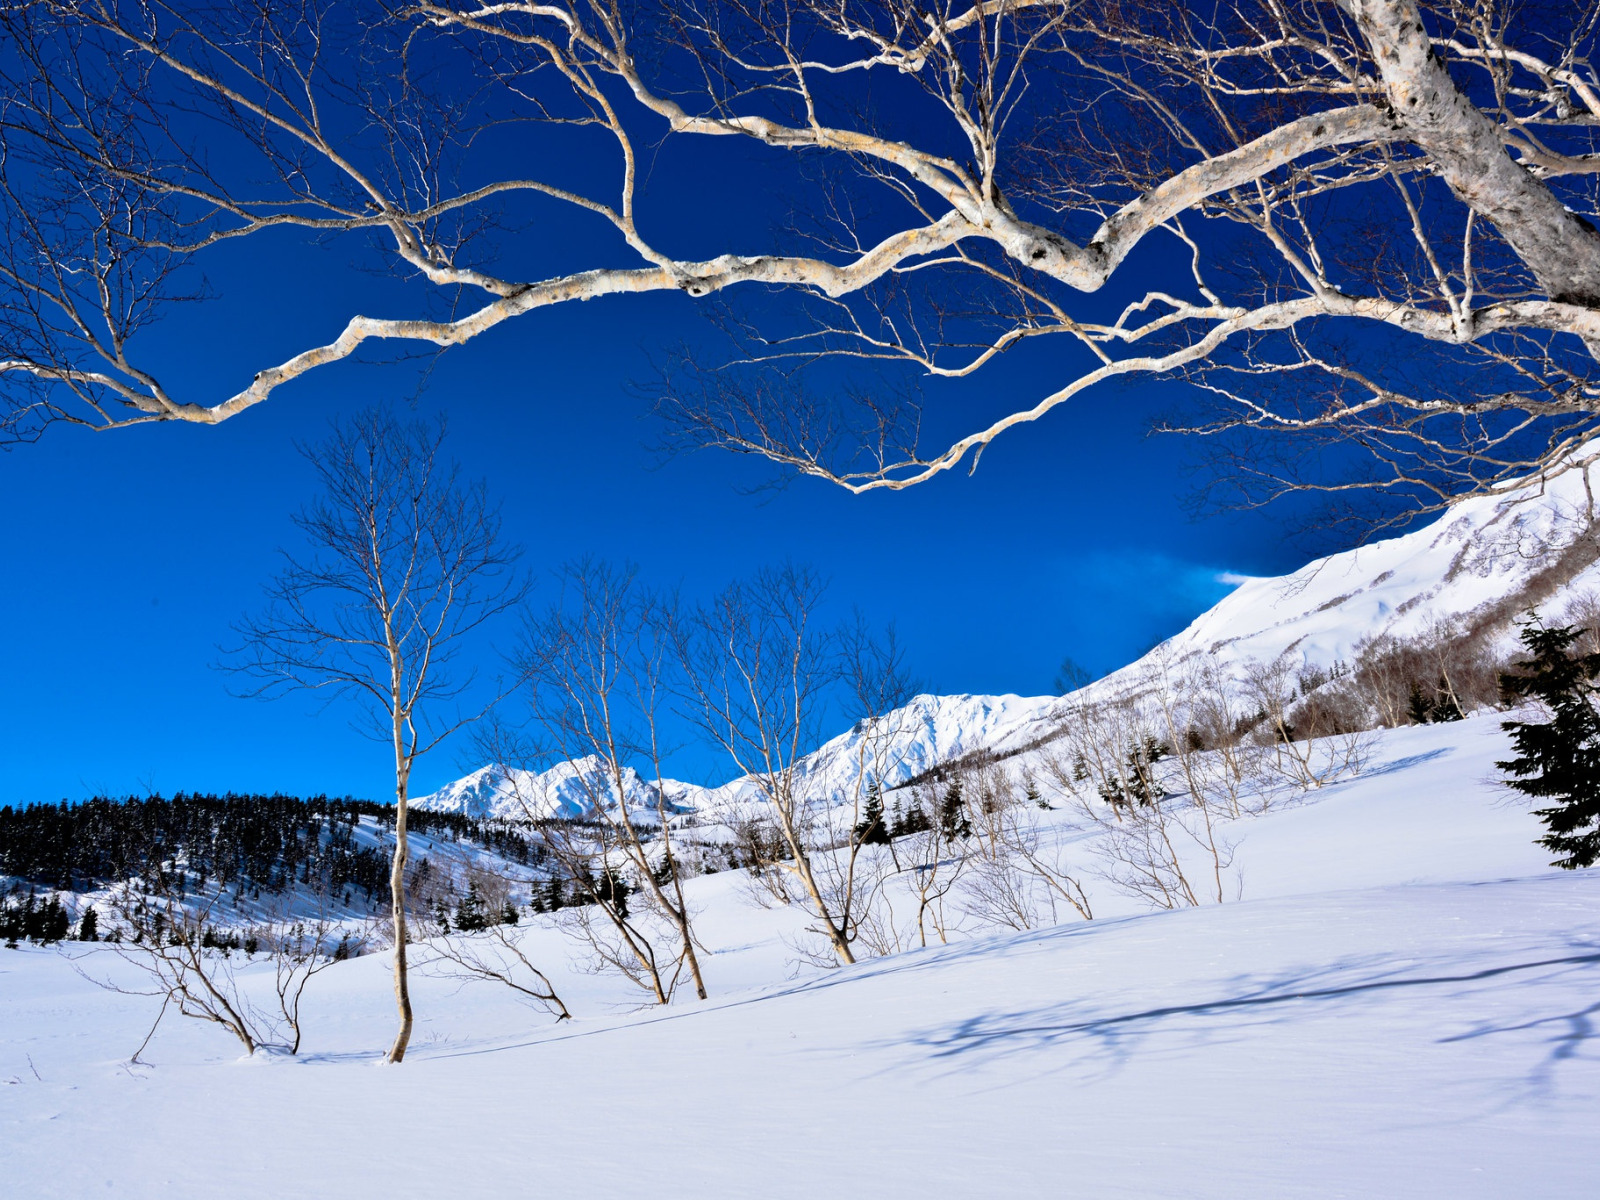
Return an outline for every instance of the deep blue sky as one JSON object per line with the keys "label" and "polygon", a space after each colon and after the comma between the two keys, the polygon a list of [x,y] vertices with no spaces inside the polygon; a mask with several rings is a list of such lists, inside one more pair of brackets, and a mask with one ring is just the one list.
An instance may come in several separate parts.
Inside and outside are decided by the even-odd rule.
{"label": "deep blue sky", "polygon": [[[1284,513],[1187,519],[1183,442],[1144,437],[1150,415],[1174,399],[1161,385],[1096,392],[992,445],[975,476],[954,474],[905,493],[852,497],[821,482],[800,481],[779,492],[746,493],[768,473],[754,462],[709,452],[664,459],[649,447],[661,432],[636,388],[663,347],[704,327],[687,298],[672,296],[597,302],[530,315],[442,357],[417,404],[450,413],[452,453],[503,500],[508,529],[537,573],[585,555],[637,562],[645,579],[701,596],[755,567],[788,559],[812,564],[831,580],[831,604],[896,624],[913,674],[936,692],[1047,692],[1064,654],[1099,672],[1120,665],[1180,627],[1227,591],[1218,574],[1287,571],[1305,557],[1282,536]],[[65,426],[0,456],[0,556],[6,585],[0,589],[0,804],[158,791],[229,789],[388,796],[386,750],[352,730],[348,712],[295,697],[268,703],[230,697],[227,677],[212,668],[231,623],[254,605],[312,482],[293,441],[322,436],[327,417],[378,401],[404,403],[418,392],[419,366],[343,363],[284,390],[268,403],[219,427],[155,426],[97,435]],[[355,310],[394,316],[416,310],[383,281],[347,268],[355,251],[264,238],[226,247],[203,264],[217,300],[162,324],[146,341],[179,395],[209,403],[232,392],[255,370],[332,335]],[[1065,365],[1047,348],[1014,353],[972,382],[931,394],[930,425],[953,433],[1059,387]],[[767,150],[726,141],[718,147],[670,144],[651,163],[652,219],[671,229],[675,186]],[[601,234],[537,220],[511,243],[542,268],[630,262]],[[669,247],[682,254],[761,248],[772,217],[735,198]],[[465,748],[445,746],[420,768],[413,786],[425,791],[462,773]],[[716,774],[709,762],[685,758],[684,775]],[[1159,262],[1128,266],[1126,287]]]}
{"label": "deep blue sky", "polygon": [[[1138,395],[1094,402],[995,444],[974,476],[956,475],[905,493],[855,498],[815,481],[750,496],[741,490],[764,476],[752,463],[709,451],[663,460],[647,446],[657,432],[646,406],[626,385],[644,371],[650,326],[641,322],[615,344],[589,339],[575,311],[542,316],[442,360],[421,405],[449,409],[452,452],[502,499],[508,527],[536,572],[584,554],[637,562],[645,578],[703,596],[733,577],[786,557],[814,564],[831,579],[831,602],[897,625],[914,674],[937,692],[1046,692],[1064,654],[1099,672],[1121,664],[1181,626],[1227,591],[1217,573],[1282,571],[1298,561],[1263,518],[1190,521],[1182,514],[1181,443],[1144,437]],[[210,667],[232,621],[256,604],[277,547],[297,544],[288,519],[311,485],[293,440],[321,434],[326,415],[405,391],[414,374],[403,369],[350,367],[216,429],[162,426],[98,435],[63,428],[0,457],[0,502],[11,516],[0,531],[7,584],[0,592],[3,657],[4,802],[25,802],[110,793],[229,788],[386,795],[385,750],[350,730],[345,714],[293,698],[268,703],[230,697],[227,678]],[[424,790],[459,774],[458,752],[446,746],[418,774]]]}

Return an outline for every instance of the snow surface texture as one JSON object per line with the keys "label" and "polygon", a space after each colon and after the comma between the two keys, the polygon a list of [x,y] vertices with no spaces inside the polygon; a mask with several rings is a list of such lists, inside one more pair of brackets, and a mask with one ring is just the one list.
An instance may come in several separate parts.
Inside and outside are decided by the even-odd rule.
{"label": "snow surface texture", "polygon": [[[1135,688],[1158,657],[1175,664],[1204,654],[1228,670],[1252,659],[1267,663],[1287,653],[1300,665],[1330,666],[1353,659],[1359,642],[1386,635],[1409,639],[1426,633],[1442,620],[1460,619],[1522,594],[1534,576],[1558,564],[1564,550],[1589,531],[1595,517],[1583,471],[1572,471],[1499,498],[1476,498],[1457,503],[1438,521],[1414,532],[1314,561],[1289,576],[1249,579],[1178,634],[1136,661],[1074,695],[1094,697]],[[893,787],[935,766],[980,748],[1011,752],[1054,733],[1063,704],[1062,697],[920,695],[882,721],[892,735],[874,729],[873,761],[884,787]],[[489,767],[412,803],[475,816],[523,817],[530,809],[574,815],[608,787],[595,787],[595,762],[585,760],[539,773],[520,773],[515,786]],[[811,795],[854,801],[860,786],[862,730],[841,733],[800,762]],[[665,791],[675,806],[713,812],[736,805],[754,789],[743,779],[712,789],[666,780]],[[1570,596],[1600,589],[1600,563],[1562,579],[1542,608],[1558,614]],[[652,795],[642,780],[633,780],[629,794]],[[544,797],[529,806],[518,797]]]}
{"label": "snow surface texture", "polygon": [[414,981],[419,1031],[403,1067],[377,1065],[392,1032],[386,954],[339,963],[312,983],[302,1056],[239,1060],[237,1045],[213,1027],[167,1017],[138,1066],[126,1063],[153,1018],[154,1001],[102,991],[77,974],[115,975],[113,955],[28,948],[0,953],[0,1192],[9,1197],[213,1198],[477,1196],[840,1197],[1575,1197],[1593,1195],[1595,1130],[1600,1119],[1600,873],[1548,869],[1532,816],[1491,778],[1509,743],[1494,717],[1386,732],[1366,774],[1238,827],[1243,902],[1144,915],[1097,894],[1097,921],[952,944],[832,971],[791,973],[796,913],[750,906],[737,871],[691,880],[712,999],[626,1015],[627,985],[566,965],[572,945],[547,925],[521,927],[528,952],[547,965],[578,1019],[558,1027],[493,984],[463,984],[425,972]]}

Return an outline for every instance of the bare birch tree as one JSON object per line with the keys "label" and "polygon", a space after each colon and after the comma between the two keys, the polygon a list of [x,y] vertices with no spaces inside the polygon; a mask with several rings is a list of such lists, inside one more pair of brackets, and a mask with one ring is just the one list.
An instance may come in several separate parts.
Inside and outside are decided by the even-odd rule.
{"label": "bare birch tree", "polygon": [[912,688],[893,629],[876,634],[859,613],[828,637],[835,654],[833,668],[843,715],[854,719],[843,748],[827,758],[819,751],[805,766],[809,778],[842,773],[844,790],[828,795],[807,780],[808,841],[818,851],[811,863],[824,895],[852,941],[877,956],[903,949],[903,938],[888,886],[899,870],[883,805],[885,784],[899,777],[907,744],[916,740],[919,715],[908,706]]}
{"label": "bare birch tree", "polygon": [[[1164,715],[1173,711],[1176,697],[1155,698],[1146,692],[1142,698],[1080,703],[1070,711],[1068,733],[1060,748],[1045,752],[1041,764],[1060,795],[1066,798],[1081,828],[1093,832],[1098,874],[1118,890],[1161,908],[1178,908],[1225,900],[1224,874],[1232,863],[1232,846],[1218,827],[1219,816],[1191,760],[1188,770],[1169,771],[1172,748],[1162,740]],[[1193,777],[1200,795],[1188,795],[1168,784]],[[1208,891],[1197,870],[1210,874],[1214,887]]]}
{"label": "bare birch tree", "polygon": [[[806,568],[791,566],[759,572],[751,581],[730,586],[686,621],[679,641],[686,714],[739,772],[747,805],[740,848],[779,902],[797,904],[812,918],[812,928],[838,963],[855,963],[853,945],[861,931],[862,905],[878,893],[883,866],[869,853],[862,821],[866,799],[891,767],[897,730],[894,708],[904,701],[905,686],[893,648],[866,637],[857,624],[837,631],[818,626],[816,612],[824,585]],[[820,758],[807,758],[819,739],[823,718],[840,699],[858,717],[847,763],[835,775]],[[844,781],[831,791],[830,777]]]}
{"label": "bare birch tree", "polygon": [[[1248,735],[1257,715],[1248,705],[1245,690],[1232,671],[1207,654],[1181,664],[1162,663],[1162,674],[1168,679],[1178,679],[1183,705],[1166,707],[1184,728],[1172,730],[1178,751],[1188,757],[1181,764],[1186,774],[1207,780],[1209,794],[1233,819],[1246,814],[1260,789],[1262,749]],[[1204,751],[1204,757],[1196,757],[1196,751]]]}
{"label": "bare birch tree", "polygon": [[663,759],[672,747],[664,741],[662,720],[674,696],[672,672],[679,666],[677,616],[670,598],[648,594],[631,571],[586,561],[569,566],[562,574],[562,597],[543,617],[530,622],[518,665],[533,720],[549,750],[543,757],[567,764],[592,826],[604,826],[602,858],[613,849],[626,866],[635,901],[647,904],[665,925],[671,943],[670,966],[659,962],[627,908],[605,907],[659,1003],[669,1000],[678,969],[687,968],[698,999],[707,998],[673,833],[676,809],[669,794]]}
{"label": "bare birch tree", "polygon": [[398,420],[378,407],[336,425],[326,442],[301,449],[322,483],[322,495],[294,519],[309,548],[303,555],[285,553],[285,565],[269,585],[267,608],[236,627],[244,642],[230,665],[252,682],[247,694],[268,698],[303,689],[351,698],[362,709],[368,734],[389,745],[394,768],[396,817],[390,884],[394,948],[394,988],[400,1027],[387,1059],[402,1062],[414,1022],[407,978],[407,812],[411,774],[418,759],[485,711],[486,704],[465,705],[475,677],[458,659],[485,624],[521,602],[527,586],[515,569],[516,552],[501,544],[499,516],[480,484],[465,482],[442,453],[443,426]]}
{"label": "bare birch tree", "polygon": [[[1217,405],[1170,422],[1205,434],[1231,468],[1218,481],[1252,496],[1298,486],[1377,486],[1427,505],[1558,469],[1595,433],[1600,335],[1600,79],[1594,72],[1597,0],[1230,0],[1202,7],[1145,0],[510,0],[274,0],[234,7],[180,0],[22,0],[0,14],[0,363],[8,434],[27,439],[55,420],[102,428],[151,421],[223,422],[363,346],[450,348],[540,309],[606,296],[665,291],[735,305],[741,292],[777,288],[791,303],[729,310],[735,355],[757,371],[718,370],[669,386],[665,404],[689,439],[749,452],[858,491],[909,486],[970,462],[994,439],[1119,379],[1186,379]],[[239,363],[238,381],[210,394],[182,386],[183,362],[158,355],[141,331],[206,299],[200,274],[220,246],[272,238],[337,244],[321,273],[355,264],[396,278],[386,315],[358,314],[279,361]],[[929,450],[917,446],[915,410],[836,404],[759,367],[839,354],[932,380],[973,376],[1006,351],[1041,341],[1058,379],[1018,408]],[[703,202],[664,222],[641,189],[641,150],[665,140],[748,141],[758,149],[716,178],[716,188],[759,208],[774,190],[797,191],[794,227],[756,246],[692,224]],[[1296,469],[1311,456],[1253,438],[1290,432],[1312,441],[1350,439],[1372,453],[1372,469],[1331,483]],[[540,271],[528,245],[583,232],[587,222],[611,239],[573,270]],[[1126,305],[1098,296],[1114,278],[1133,284]],[[782,161],[799,154],[815,169],[798,185]]]}
{"label": "bare birch tree", "polygon": [[1256,707],[1262,718],[1256,730],[1257,741],[1271,751],[1262,761],[1282,779],[1300,791],[1316,789],[1358,772],[1364,767],[1373,739],[1362,731],[1320,727],[1316,721],[1303,722],[1298,728],[1292,718],[1297,693],[1295,665],[1287,652],[1271,662],[1246,661],[1241,668],[1247,701]]}

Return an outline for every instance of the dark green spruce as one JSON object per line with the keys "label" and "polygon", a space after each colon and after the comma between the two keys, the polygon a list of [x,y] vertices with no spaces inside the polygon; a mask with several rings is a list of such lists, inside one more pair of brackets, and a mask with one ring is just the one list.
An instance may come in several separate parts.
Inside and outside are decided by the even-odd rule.
{"label": "dark green spruce", "polygon": [[1572,648],[1585,631],[1574,627],[1546,628],[1533,619],[1523,626],[1520,635],[1527,657],[1514,664],[1514,671],[1500,676],[1502,695],[1509,702],[1537,700],[1552,714],[1548,722],[1506,721],[1502,727],[1512,734],[1516,757],[1495,764],[1510,776],[1507,786],[1548,804],[1534,811],[1549,832],[1538,843],[1559,855],[1552,865],[1568,869],[1592,866],[1600,857],[1600,717],[1593,700],[1600,671],[1600,654],[1576,654]]}

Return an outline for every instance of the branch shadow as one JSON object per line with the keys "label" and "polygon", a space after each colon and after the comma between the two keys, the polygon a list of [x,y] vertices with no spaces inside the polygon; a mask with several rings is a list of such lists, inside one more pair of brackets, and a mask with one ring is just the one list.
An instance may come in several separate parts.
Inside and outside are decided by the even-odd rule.
{"label": "branch shadow", "polygon": [[1380,765],[1371,767],[1361,772],[1359,778],[1364,780],[1383,775],[1400,772],[1449,755],[1453,752],[1453,747],[1444,747],[1425,752],[1402,757]]}
{"label": "branch shadow", "polygon": [[[1583,945],[1582,952],[1456,972],[1396,975],[1392,971],[1348,982],[1319,985],[1318,981],[1378,965],[1347,961],[1301,975],[1262,981],[1238,976],[1228,989],[1237,993],[1208,1000],[1156,1006],[1105,1015],[1082,1015],[1084,1004],[1068,1002],[1045,1009],[977,1014],[944,1026],[876,1043],[878,1049],[916,1047],[927,1061],[951,1063],[953,1069],[968,1069],[974,1059],[993,1060],[1036,1052],[1076,1041],[1088,1044],[1104,1075],[1113,1074],[1151,1039],[1168,1033],[1206,1044],[1241,1036],[1246,1029],[1287,1019],[1289,1006],[1305,1004],[1326,1005],[1414,989],[1467,987],[1500,981],[1522,981],[1529,973],[1545,971],[1556,975],[1600,967],[1600,951]],[[1554,1088],[1554,1074],[1562,1063],[1579,1057],[1585,1044],[1596,1037],[1595,1019],[1600,1002],[1576,1012],[1502,1024],[1485,1023],[1466,1032],[1436,1039],[1441,1044],[1557,1025],[1560,1031],[1528,1079],[1530,1091],[1547,1096]]]}

